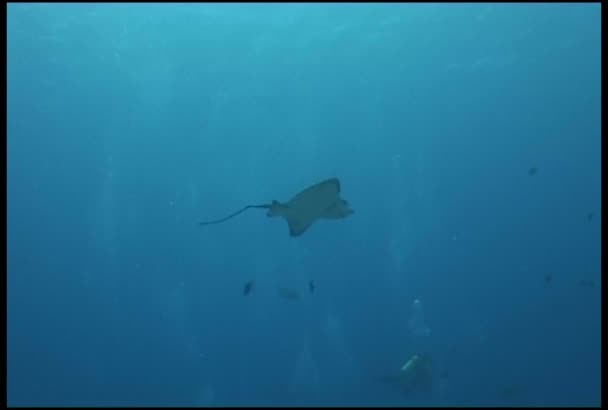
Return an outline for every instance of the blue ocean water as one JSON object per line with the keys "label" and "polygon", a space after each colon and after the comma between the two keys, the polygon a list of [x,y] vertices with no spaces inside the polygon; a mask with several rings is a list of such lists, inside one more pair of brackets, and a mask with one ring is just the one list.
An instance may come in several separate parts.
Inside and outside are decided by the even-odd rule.
{"label": "blue ocean water", "polygon": [[[601,308],[600,4],[298,4],[9,4],[7,11],[7,164],[7,405],[162,406],[410,406],[596,406],[600,404]],[[290,238],[286,222],[254,208],[220,225],[198,226],[199,221],[220,218],[250,204],[285,201],[305,188],[331,177],[340,178],[341,194],[356,212],[342,220],[318,220],[302,236]],[[404,366],[413,357],[425,358],[425,366]]]}

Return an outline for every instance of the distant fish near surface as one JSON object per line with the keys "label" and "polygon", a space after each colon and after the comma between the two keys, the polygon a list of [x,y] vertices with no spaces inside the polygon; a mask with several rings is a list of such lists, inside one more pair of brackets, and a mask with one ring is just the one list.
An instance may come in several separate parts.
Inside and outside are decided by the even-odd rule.
{"label": "distant fish near surface", "polygon": [[538,171],[539,170],[535,167],[530,167],[528,171],[528,175],[531,176],[535,175]]}
{"label": "distant fish near surface", "polygon": [[243,295],[247,295],[253,291],[255,281],[253,280],[249,281],[244,285],[243,291]]}
{"label": "distant fish near surface", "polygon": [[300,295],[299,291],[295,289],[291,288],[279,288],[278,291],[279,296],[283,297],[284,298],[293,300],[298,299],[299,299]]}
{"label": "distant fish near surface", "polygon": [[313,280],[310,280],[309,283],[309,289],[310,293],[313,293],[315,289],[315,284]]}

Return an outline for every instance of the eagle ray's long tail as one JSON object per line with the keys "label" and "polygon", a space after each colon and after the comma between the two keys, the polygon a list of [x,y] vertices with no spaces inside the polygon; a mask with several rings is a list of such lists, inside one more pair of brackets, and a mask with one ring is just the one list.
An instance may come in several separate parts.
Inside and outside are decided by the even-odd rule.
{"label": "eagle ray's long tail", "polygon": [[272,206],[269,204],[263,204],[261,205],[248,205],[241,209],[223,218],[216,220],[199,222],[199,225],[203,226],[206,225],[216,224],[224,222],[238,215],[251,208],[255,208],[268,209]]}

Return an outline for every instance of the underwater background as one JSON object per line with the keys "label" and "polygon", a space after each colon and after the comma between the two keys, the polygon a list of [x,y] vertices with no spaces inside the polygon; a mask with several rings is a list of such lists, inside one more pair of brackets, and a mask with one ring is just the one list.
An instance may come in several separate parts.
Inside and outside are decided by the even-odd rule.
{"label": "underwater background", "polygon": [[[599,406],[601,393],[601,270],[600,4],[292,4],[9,4],[7,8],[7,404],[11,406],[347,406],[480,406],[484,405]],[[286,201],[303,189],[332,176],[340,179],[341,195],[356,212],[343,220],[318,220],[300,237],[290,237],[286,221],[254,208],[220,225],[198,226],[199,221],[220,218],[250,204]],[[427,375],[398,378],[414,354],[430,358]]]}

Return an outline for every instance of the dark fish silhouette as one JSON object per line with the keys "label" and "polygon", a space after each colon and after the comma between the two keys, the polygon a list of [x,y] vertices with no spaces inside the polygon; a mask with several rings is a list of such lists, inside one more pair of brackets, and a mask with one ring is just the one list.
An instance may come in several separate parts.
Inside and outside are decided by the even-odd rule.
{"label": "dark fish silhouette", "polygon": [[249,281],[244,285],[243,291],[243,295],[247,295],[253,291],[255,281],[253,280]]}
{"label": "dark fish silhouette", "polygon": [[552,280],[552,276],[553,275],[549,274],[545,276],[545,281],[548,285]]}
{"label": "dark fish silhouette", "polygon": [[587,217],[588,221],[591,221],[593,217],[593,212],[592,214],[591,212],[587,214]]}
{"label": "dark fish silhouette", "polygon": [[539,170],[535,167],[530,167],[528,171],[528,175],[531,176],[535,175],[538,171]]}
{"label": "dark fish silhouette", "polygon": [[309,289],[310,293],[313,293],[315,289],[315,284],[313,280],[310,280],[309,283]]}
{"label": "dark fish silhouette", "polygon": [[583,279],[578,282],[580,286],[585,287],[594,287],[594,282],[591,280],[590,280]]}

